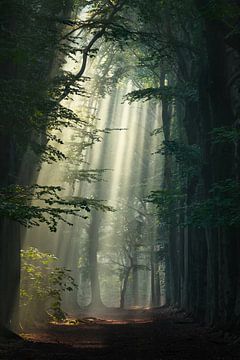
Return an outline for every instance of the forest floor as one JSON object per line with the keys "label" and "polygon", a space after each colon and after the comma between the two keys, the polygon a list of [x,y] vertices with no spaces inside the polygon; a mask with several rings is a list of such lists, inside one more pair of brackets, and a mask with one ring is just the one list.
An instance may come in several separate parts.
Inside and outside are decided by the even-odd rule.
{"label": "forest floor", "polygon": [[80,359],[85,360],[100,359],[129,359],[133,360],[148,359],[165,360],[169,359],[189,360],[203,360],[214,359],[218,360],[233,359],[240,359],[240,336],[235,335],[204,327],[194,322],[182,312],[178,312],[170,309],[160,308],[156,309],[138,309],[121,311],[111,309],[97,317],[92,317],[82,313],[78,319],[71,318],[66,324],[51,324],[46,328],[39,328],[20,335],[24,339],[17,341],[4,340],[0,341],[0,360],[73,360]]}

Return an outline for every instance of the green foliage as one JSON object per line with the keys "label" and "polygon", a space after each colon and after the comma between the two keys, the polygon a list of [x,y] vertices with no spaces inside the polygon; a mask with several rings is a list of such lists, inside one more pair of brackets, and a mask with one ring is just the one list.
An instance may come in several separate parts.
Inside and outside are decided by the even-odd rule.
{"label": "green foliage", "polygon": [[[2,113],[0,124],[0,133],[6,136],[11,134],[17,147],[17,154],[19,161],[28,147],[43,161],[51,163],[55,161],[65,159],[65,154],[55,145],[63,142],[52,130],[58,130],[62,131],[63,127],[75,126],[83,131],[88,122],[82,121],[76,113],[63,105],[60,101],[73,95],[88,96],[83,84],[88,79],[82,75],[77,77],[72,73],[60,69],[60,65],[64,62],[63,57],[67,55],[73,59],[77,52],[84,54],[85,45],[79,48],[79,40],[73,35],[67,44],[62,38],[63,24],[67,23],[60,14],[68,13],[72,5],[79,7],[88,6],[89,15],[94,15],[93,23],[78,24],[73,21],[73,30],[86,27],[93,34],[97,30],[102,28],[104,20],[110,16],[111,5],[104,3],[100,6],[99,1],[90,6],[88,2],[84,2],[60,1],[53,0],[47,1],[41,1],[37,0],[20,3],[14,0],[9,10],[6,0],[1,3],[1,17],[2,21],[0,51],[1,49],[0,63],[4,73],[1,74],[0,97]],[[87,52],[87,56],[92,57],[98,50],[90,47]],[[48,76],[52,67],[54,76]],[[53,60],[56,56],[58,51],[58,58],[53,65]],[[9,13],[13,14],[14,22],[9,17]],[[85,41],[90,41],[87,35]],[[54,74],[57,68],[58,74]]]}
{"label": "green foliage", "polygon": [[211,132],[212,138],[212,142],[213,144],[230,143],[234,143],[239,141],[240,139],[240,130],[239,128],[231,127],[220,127],[218,128],[214,128]]}
{"label": "green foliage", "polygon": [[149,135],[154,136],[160,134],[164,133],[163,132],[163,127],[160,127],[155,129],[151,132],[151,134]]}
{"label": "green foliage", "polygon": [[176,161],[180,166],[180,170],[183,175],[187,175],[190,177],[199,176],[199,172],[201,167],[202,161],[202,157],[201,150],[199,146],[195,144],[191,145],[187,145],[179,142],[175,140],[168,141],[163,141],[163,146],[154,153],[158,153],[162,155],[173,155]]}
{"label": "green foliage", "polygon": [[148,88],[134,91],[126,95],[125,99],[130,103],[136,101],[148,101],[154,99],[159,100],[163,100],[171,101],[175,99],[176,98],[183,99],[187,99],[193,101],[197,101],[198,97],[197,90],[186,84],[183,85],[185,86],[176,86],[174,87],[166,86],[158,88]]}
{"label": "green foliage", "polygon": [[232,23],[233,19],[235,21],[239,18],[240,14],[240,9],[238,4],[233,2],[229,2],[228,0],[210,0],[207,5],[201,8],[201,12],[205,17],[210,19],[213,20],[219,20],[223,21],[227,24],[228,24]]}
{"label": "green foliage", "polygon": [[[12,1],[10,9],[9,4],[5,4],[6,9],[14,15],[14,23],[6,12],[1,12],[3,26],[1,36],[2,41],[0,45],[1,53],[0,63],[2,68],[0,87],[0,102],[1,110],[0,131],[1,135],[7,137],[10,133],[17,147],[17,156],[20,160],[29,144],[39,155],[39,150],[43,151],[48,140],[46,135],[47,121],[47,112],[52,103],[48,96],[47,89],[49,85],[47,78],[50,63],[54,54],[54,50],[57,40],[55,24],[45,12],[44,5],[41,6],[38,2],[23,2]],[[47,153],[52,153],[50,147]],[[54,159],[58,154],[53,154]],[[41,136],[43,141],[39,140]]]}
{"label": "green foliage", "polygon": [[27,227],[39,226],[41,223],[45,223],[49,227],[50,231],[56,232],[58,222],[61,221],[71,225],[66,216],[67,215],[74,215],[86,219],[88,214],[91,210],[91,208],[104,211],[114,211],[111,207],[104,205],[104,201],[91,199],[74,197],[70,198],[64,198],[60,197],[61,191],[64,190],[60,187],[50,186],[41,186],[37,185],[29,186],[12,185],[0,189],[0,215],[14,220]]}
{"label": "green foliage", "polygon": [[206,200],[195,202],[189,207],[188,212],[188,223],[195,226],[200,227],[211,227],[226,226],[224,227],[233,226],[239,226],[240,222],[240,185],[236,180],[232,179],[227,179],[221,182],[213,184],[213,185],[209,192]]}
{"label": "green foliage", "polygon": [[[171,215],[173,215],[179,212],[179,202],[182,198],[183,200],[185,196],[182,192],[175,190],[176,191],[166,190],[154,190],[156,191],[151,191],[147,198],[146,196],[145,201],[153,204],[157,207],[157,215],[161,225],[165,224],[172,225],[177,225],[176,222],[176,218]],[[171,222],[174,221],[174,223]]]}
{"label": "green foliage", "polygon": [[85,170],[83,169],[81,170],[73,170],[69,173],[66,173],[65,177],[65,181],[69,182],[70,184],[73,179],[74,179],[74,181],[78,180],[79,181],[87,181],[88,183],[92,183],[96,182],[103,181],[103,175],[108,169],[89,169]]}
{"label": "green foliage", "polygon": [[[101,140],[103,132],[109,133],[109,129],[104,130],[98,129],[93,124],[96,119],[91,116],[84,117],[65,106],[60,102],[63,98],[69,99],[74,95],[85,97],[89,96],[84,84],[90,79],[82,75],[76,79],[75,74],[65,71],[61,67],[64,62],[63,57],[68,56],[72,58],[79,52],[83,54],[85,45],[79,48],[79,40],[74,36],[66,43],[63,39],[63,33],[67,32],[64,14],[69,14],[70,6],[83,7],[89,3],[76,1],[73,5],[71,0],[61,1],[54,0],[46,1],[37,0],[21,2],[13,0],[10,7],[7,1],[2,1],[0,15],[3,25],[0,30],[2,36],[0,61],[1,69],[0,95],[1,109],[0,132],[1,138],[10,138],[14,160],[20,165],[24,155],[29,149],[36,154],[34,161],[51,163],[61,160],[66,160],[66,156],[59,145],[63,144],[61,133],[66,127],[70,127],[80,135],[74,146],[79,149],[75,153],[78,163],[83,160],[83,149]],[[103,202],[92,199],[78,198],[60,198],[61,187],[50,187],[11,185],[0,188],[0,215],[19,222],[23,225],[29,227],[46,223],[51,231],[55,231],[59,220],[69,223],[67,215],[75,215],[86,218],[91,208],[106,210],[111,210]],[[102,178],[102,170],[82,170],[66,177],[68,181],[72,180],[74,175],[78,175],[75,179],[85,180],[89,182],[96,181]],[[110,6],[104,3],[98,16],[103,19],[108,16]],[[92,24],[86,23],[86,28],[90,27],[94,31],[103,24]],[[99,10],[98,3],[89,8],[89,13]],[[88,55],[93,56],[97,50],[89,47]],[[77,25],[69,22],[70,26],[76,29]],[[16,165],[15,174],[10,174],[17,177],[18,170]],[[13,19],[8,15],[13,13]],[[87,35],[85,41],[90,41]]]}
{"label": "green foliage", "polygon": [[[220,226],[228,227],[229,226],[239,226],[240,222],[240,187],[238,182],[233,179],[227,179],[221,182],[213,184],[206,197],[204,200],[193,200],[189,205],[184,201],[185,195],[179,192],[166,190],[152,191],[145,201],[155,204],[158,210],[157,214],[161,224],[166,224],[176,226],[184,226],[188,225],[201,228],[212,228]],[[180,216],[182,212],[186,215],[184,221],[180,222]]]}
{"label": "green foliage", "polygon": [[62,297],[63,293],[67,291],[73,291],[76,286],[73,278],[70,274],[70,270],[59,266],[57,264],[58,259],[54,255],[40,252],[37,248],[30,247],[26,250],[21,250],[21,258],[22,266],[20,292],[20,304],[23,314],[31,316],[44,319],[47,316],[54,320],[64,320],[65,315],[61,307]]}

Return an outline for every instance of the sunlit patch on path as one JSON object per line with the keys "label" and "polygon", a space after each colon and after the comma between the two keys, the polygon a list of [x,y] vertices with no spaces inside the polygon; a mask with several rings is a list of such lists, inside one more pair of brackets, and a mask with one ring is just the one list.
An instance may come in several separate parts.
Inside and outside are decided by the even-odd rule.
{"label": "sunlit patch on path", "polygon": [[51,322],[47,328],[42,328],[36,329],[32,332],[28,333],[22,335],[25,340],[36,342],[53,343],[69,345],[75,348],[92,348],[94,349],[108,347],[110,343],[105,340],[109,338],[109,333],[116,337],[126,330],[130,327],[133,329],[138,326],[142,326],[152,324],[154,320],[150,313],[145,313],[145,310],[138,310],[133,310],[121,312],[116,311],[115,313],[111,312],[104,318],[94,317],[68,318],[63,322]]}

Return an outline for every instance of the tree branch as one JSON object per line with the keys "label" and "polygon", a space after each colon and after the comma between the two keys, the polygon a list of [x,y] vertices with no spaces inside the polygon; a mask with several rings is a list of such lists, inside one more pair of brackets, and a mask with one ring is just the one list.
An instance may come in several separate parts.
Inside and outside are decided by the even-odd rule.
{"label": "tree branch", "polygon": [[106,22],[98,32],[96,32],[86,47],[83,49],[82,54],[82,63],[80,69],[76,75],[74,77],[66,86],[63,92],[58,99],[58,102],[60,102],[66,98],[70,92],[71,90],[71,86],[77,81],[81,78],[85,71],[87,65],[88,55],[93,46],[97,41],[99,39],[103,36],[107,29],[109,24],[111,24],[112,21],[117,12],[119,12],[125,4],[126,0],[121,0],[123,1],[118,1],[118,3],[117,4],[113,6],[113,10],[106,21]]}

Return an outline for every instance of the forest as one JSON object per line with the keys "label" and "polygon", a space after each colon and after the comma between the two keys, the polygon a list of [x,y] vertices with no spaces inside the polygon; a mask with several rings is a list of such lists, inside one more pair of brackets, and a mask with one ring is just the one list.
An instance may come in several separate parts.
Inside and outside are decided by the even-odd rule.
{"label": "forest", "polygon": [[0,0],[0,287],[0,359],[98,359],[189,359],[240,359],[240,61],[240,0]]}

